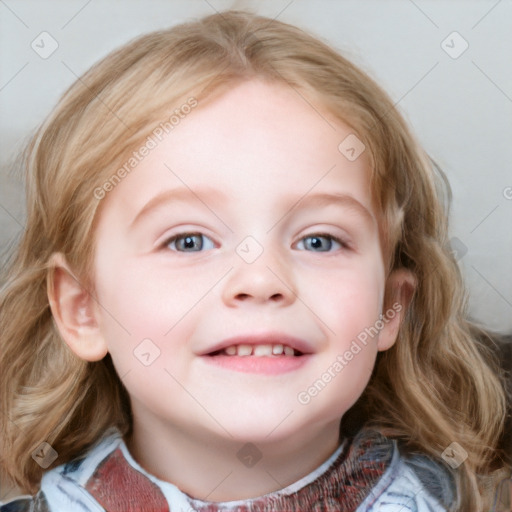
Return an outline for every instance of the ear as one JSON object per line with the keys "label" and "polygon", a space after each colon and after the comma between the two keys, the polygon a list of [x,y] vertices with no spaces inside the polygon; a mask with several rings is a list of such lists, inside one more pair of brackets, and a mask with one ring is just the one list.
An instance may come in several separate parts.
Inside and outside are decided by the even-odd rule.
{"label": "ear", "polygon": [[89,361],[99,361],[107,354],[107,346],[100,332],[98,321],[98,309],[97,304],[93,297],[72,272],[63,254],[55,253],[51,256],[47,281],[48,298],[54,319],[61,336],[70,349],[81,359]]}
{"label": "ear", "polygon": [[386,283],[386,290],[383,310],[381,319],[384,325],[379,333],[378,342],[377,346],[379,351],[383,351],[387,350],[393,346],[397,339],[400,326],[415,292],[417,282],[413,273],[406,269],[401,268],[391,272]]}

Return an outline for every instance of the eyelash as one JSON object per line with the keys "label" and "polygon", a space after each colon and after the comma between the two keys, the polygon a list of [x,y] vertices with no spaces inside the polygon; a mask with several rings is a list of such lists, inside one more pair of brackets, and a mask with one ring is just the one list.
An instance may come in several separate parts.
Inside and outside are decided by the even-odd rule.
{"label": "eyelash", "polygon": [[[303,241],[309,238],[325,238],[335,242],[340,246],[341,250],[347,251],[352,249],[350,244],[342,238],[336,236],[329,233],[313,233],[305,236],[300,239],[299,242]],[[310,251],[313,252],[335,252],[333,251]]]}
{"label": "eyelash", "polygon": [[[175,235],[168,239],[162,244],[164,249],[165,248],[170,249],[169,245],[176,241],[180,239],[183,239],[188,237],[199,236],[203,237],[203,239],[206,239],[211,240],[211,239],[202,233],[198,232],[183,232],[185,233],[180,233],[176,235]],[[201,252],[199,251],[181,251],[173,250],[176,252]]]}
{"label": "eyelash", "polygon": [[[328,239],[338,244],[343,251],[348,251],[352,250],[351,245],[345,240],[341,238],[328,233],[313,233],[302,237],[298,242],[302,242],[307,239],[316,238],[323,238]],[[176,241],[187,237],[200,236],[211,241],[215,246],[215,243],[207,236],[202,233],[198,232],[185,232],[174,235],[165,241],[162,245],[163,248],[169,249],[175,252],[202,252],[202,248],[198,251],[179,251],[176,249],[170,249],[169,245]],[[335,251],[307,251],[310,252],[326,252],[330,253]]]}

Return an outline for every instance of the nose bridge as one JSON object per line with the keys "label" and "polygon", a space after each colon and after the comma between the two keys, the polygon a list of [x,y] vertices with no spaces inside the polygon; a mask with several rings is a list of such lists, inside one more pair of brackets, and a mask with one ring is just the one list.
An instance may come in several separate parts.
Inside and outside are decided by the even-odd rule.
{"label": "nose bridge", "polygon": [[237,246],[234,261],[234,269],[224,289],[224,301],[231,305],[239,304],[243,302],[252,302],[261,303],[270,302],[284,305],[292,303],[296,295],[290,266],[286,262],[285,248],[276,243],[265,240],[262,244],[252,236],[248,236]]}

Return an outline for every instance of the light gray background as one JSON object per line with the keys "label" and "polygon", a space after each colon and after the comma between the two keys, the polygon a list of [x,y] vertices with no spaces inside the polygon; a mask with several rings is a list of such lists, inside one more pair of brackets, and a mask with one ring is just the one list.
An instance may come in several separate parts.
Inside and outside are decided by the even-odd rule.
{"label": "light gray background", "polygon": [[[512,0],[453,1],[429,0],[291,0],[257,1],[182,0],[178,1],[22,0],[0,0],[0,185],[0,240],[3,253],[22,230],[24,214],[22,184],[15,172],[14,159],[32,132],[48,113],[66,88],[96,61],[117,46],[140,34],[228,8],[248,8],[261,14],[300,26],[330,43],[362,67],[386,89],[412,126],[422,144],[448,175],[453,191],[452,236],[458,238],[459,261],[470,291],[470,311],[473,317],[493,330],[512,331],[512,117]],[[44,60],[31,47],[32,40],[38,42],[44,30],[58,42],[58,49]],[[464,39],[470,47],[457,58],[452,58],[463,49]],[[450,36],[455,31],[462,36]]]}

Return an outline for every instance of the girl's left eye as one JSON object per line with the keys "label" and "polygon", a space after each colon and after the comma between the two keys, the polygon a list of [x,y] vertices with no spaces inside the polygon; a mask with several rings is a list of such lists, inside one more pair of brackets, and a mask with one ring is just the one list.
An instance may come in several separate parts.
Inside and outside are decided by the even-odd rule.
{"label": "girl's left eye", "polygon": [[300,250],[305,250],[317,252],[331,252],[334,250],[345,249],[349,248],[348,244],[342,240],[332,235],[326,234],[312,234],[314,235],[309,235],[303,238],[298,242],[297,247]]}
{"label": "girl's left eye", "polygon": [[180,252],[197,252],[214,248],[215,246],[213,241],[206,236],[200,233],[185,233],[174,236],[165,242],[165,246],[172,250]]}

